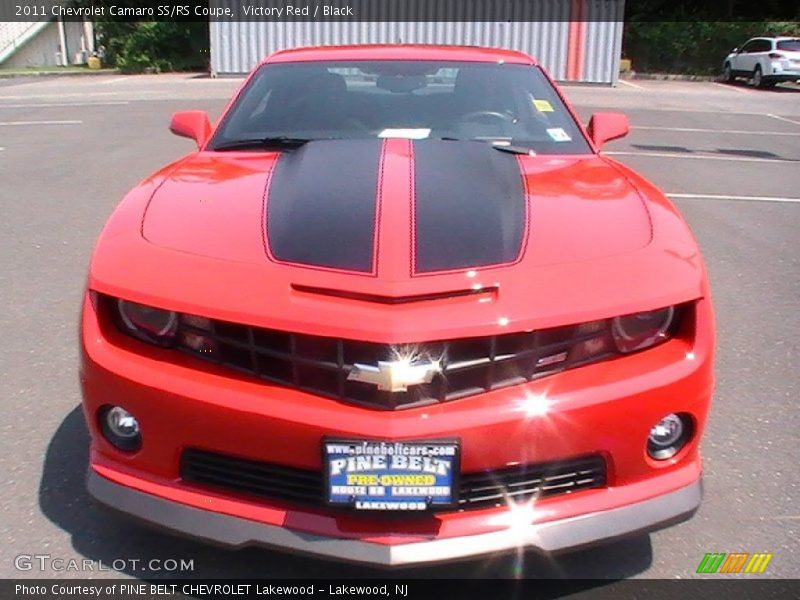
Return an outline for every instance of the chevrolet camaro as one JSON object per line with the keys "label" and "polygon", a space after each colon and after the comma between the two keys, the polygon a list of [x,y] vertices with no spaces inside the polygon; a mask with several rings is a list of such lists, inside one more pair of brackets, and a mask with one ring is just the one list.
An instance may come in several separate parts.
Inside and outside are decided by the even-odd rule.
{"label": "chevrolet camaro", "polygon": [[256,66],[214,126],[200,110],[175,113],[170,130],[195,141],[198,149],[148,177],[124,198],[106,224],[91,258],[81,323],[83,408],[92,439],[87,487],[99,503],[170,531],[227,546],[262,545],[362,563],[409,565],[531,547],[550,553],[653,529],[688,518],[702,501],[700,442],[713,389],[714,320],[704,264],[689,228],[665,195],[640,175],[599,152],[604,142],[627,134],[628,121],[621,113],[595,113],[584,129],[559,89],[536,61],[519,52],[468,47],[389,45],[311,48],[278,52]]}

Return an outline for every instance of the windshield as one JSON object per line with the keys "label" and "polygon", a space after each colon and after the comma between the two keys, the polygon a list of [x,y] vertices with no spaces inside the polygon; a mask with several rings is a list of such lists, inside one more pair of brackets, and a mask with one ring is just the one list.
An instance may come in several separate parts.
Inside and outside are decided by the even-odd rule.
{"label": "windshield", "polygon": [[[589,145],[556,91],[538,67],[512,64],[426,61],[338,61],[274,64],[261,66],[224,118],[209,146],[211,150],[234,146],[241,141],[286,138],[296,140],[373,138],[388,137],[475,140],[526,147],[545,154],[591,153]],[[249,149],[260,149],[255,143]]]}

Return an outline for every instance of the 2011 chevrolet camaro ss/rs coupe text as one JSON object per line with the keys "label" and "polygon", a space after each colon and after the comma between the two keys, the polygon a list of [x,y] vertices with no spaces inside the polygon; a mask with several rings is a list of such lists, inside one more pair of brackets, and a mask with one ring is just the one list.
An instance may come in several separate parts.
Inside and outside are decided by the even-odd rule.
{"label": "2011 chevrolet camaro ss/rs coupe text", "polygon": [[106,224],[91,261],[82,319],[84,409],[92,439],[88,487],[99,502],[170,530],[228,546],[265,545],[365,563],[408,565],[531,546],[549,553],[678,522],[693,513],[701,501],[701,460],[698,449],[713,389],[714,321],[704,265],[688,226],[661,192],[633,171],[598,153],[603,142],[628,133],[624,115],[597,112],[585,131],[545,71],[523,53],[495,49],[399,45],[300,49],[275,53],[256,68],[213,128],[202,111],[175,113],[171,131],[197,140],[198,150],[155,173],[127,195]]}

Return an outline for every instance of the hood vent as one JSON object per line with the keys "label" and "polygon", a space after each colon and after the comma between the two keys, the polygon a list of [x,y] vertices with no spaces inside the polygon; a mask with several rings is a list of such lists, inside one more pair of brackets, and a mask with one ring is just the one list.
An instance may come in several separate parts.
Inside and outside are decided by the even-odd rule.
{"label": "hood vent", "polygon": [[354,300],[387,305],[396,305],[455,298],[471,296],[488,296],[494,301],[499,290],[498,286],[489,286],[476,289],[472,288],[403,296],[388,296],[328,288],[317,287],[298,284],[291,284],[293,290],[299,292]]}

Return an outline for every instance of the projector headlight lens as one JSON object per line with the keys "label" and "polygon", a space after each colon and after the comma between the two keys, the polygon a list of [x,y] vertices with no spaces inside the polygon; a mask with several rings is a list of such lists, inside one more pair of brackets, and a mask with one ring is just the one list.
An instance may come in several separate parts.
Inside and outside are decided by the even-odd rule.
{"label": "projector headlight lens", "polygon": [[120,323],[128,333],[144,341],[165,346],[170,345],[174,340],[178,327],[178,317],[177,313],[156,308],[125,300],[119,299],[116,303],[117,313]]}
{"label": "projector headlight lens", "polygon": [[671,306],[666,308],[658,310],[638,313],[614,318],[612,324],[612,332],[615,343],[620,352],[627,353],[648,348],[669,339],[669,330],[675,316],[675,308]]}

